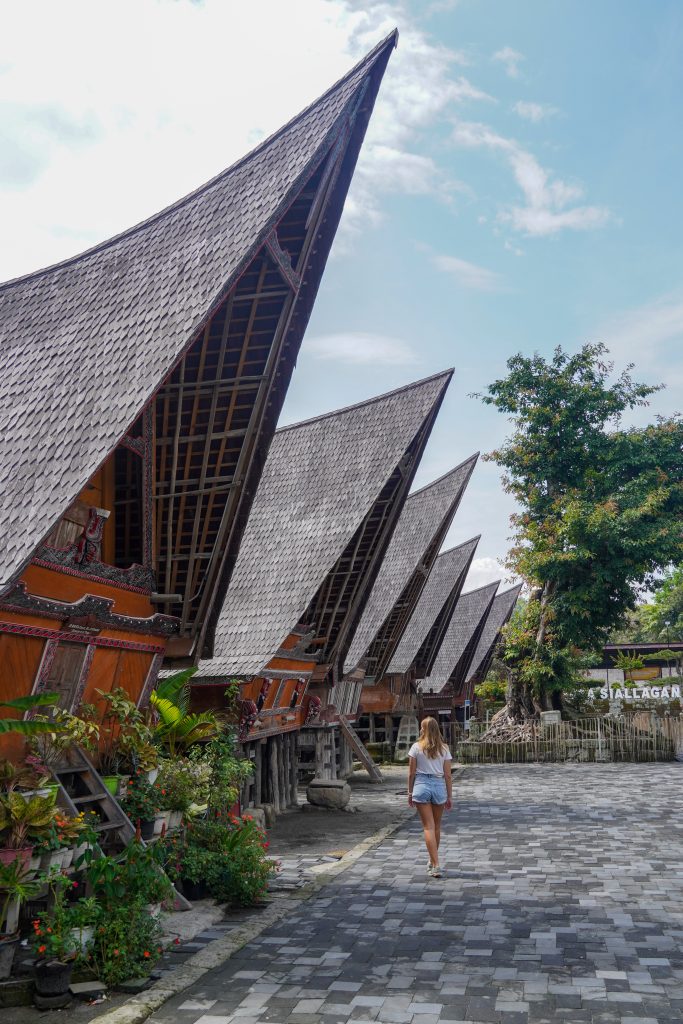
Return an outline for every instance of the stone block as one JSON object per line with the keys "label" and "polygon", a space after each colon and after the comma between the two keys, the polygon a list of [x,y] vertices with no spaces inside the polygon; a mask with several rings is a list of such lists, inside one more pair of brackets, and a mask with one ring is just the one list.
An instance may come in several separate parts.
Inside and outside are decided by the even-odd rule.
{"label": "stone block", "polygon": [[[252,816],[256,825],[261,829],[265,830],[267,826],[266,812],[264,806],[258,806],[246,809],[245,813]],[[267,806],[272,807],[272,804]]]}
{"label": "stone block", "polygon": [[333,809],[342,810],[347,807],[351,798],[351,789],[345,780],[314,779],[309,784],[306,791],[307,800],[313,805]]}
{"label": "stone block", "polygon": [[87,1001],[96,999],[105,994],[107,987],[102,981],[93,980],[92,981],[72,982],[69,989],[70,993],[76,998]]}

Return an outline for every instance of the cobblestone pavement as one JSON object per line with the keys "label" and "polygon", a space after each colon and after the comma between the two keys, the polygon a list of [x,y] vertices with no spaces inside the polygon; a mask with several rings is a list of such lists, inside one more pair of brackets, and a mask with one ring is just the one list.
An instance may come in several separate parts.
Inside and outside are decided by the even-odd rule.
{"label": "cobblestone pavement", "polygon": [[335,879],[293,913],[153,1015],[154,1024],[333,1024],[348,1021],[378,1021],[390,1024],[436,1024],[440,1021],[554,1024],[679,1024],[683,1019],[683,898],[682,763],[650,765],[480,767],[468,770],[458,788],[456,806],[448,818],[442,848],[445,878],[429,879],[419,830],[414,820]]}

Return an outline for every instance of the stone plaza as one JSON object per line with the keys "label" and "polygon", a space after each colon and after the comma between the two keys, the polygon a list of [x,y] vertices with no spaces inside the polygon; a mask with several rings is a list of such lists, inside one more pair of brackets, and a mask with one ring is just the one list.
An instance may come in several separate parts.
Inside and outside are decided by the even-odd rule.
{"label": "stone plaza", "polygon": [[446,818],[442,846],[443,879],[427,877],[425,853],[417,821],[413,819],[190,989],[166,1003],[151,1018],[154,1024],[335,1024],[349,1020],[409,1024],[436,1024],[441,1021],[513,1024],[672,1024],[683,1020],[683,859],[682,797],[683,764],[488,766],[468,769],[457,782],[454,809]]}

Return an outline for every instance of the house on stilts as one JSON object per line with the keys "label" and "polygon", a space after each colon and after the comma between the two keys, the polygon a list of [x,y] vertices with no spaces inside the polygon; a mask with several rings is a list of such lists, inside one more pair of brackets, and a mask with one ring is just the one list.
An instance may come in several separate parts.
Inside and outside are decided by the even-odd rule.
{"label": "house on stilts", "polygon": [[474,703],[474,687],[485,680],[489,670],[504,627],[510,621],[523,585],[519,584],[499,594],[495,597],[475,651],[467,675],[464,697]]}
{"label": "house on stilts", "polygon": [[[324,95],[244,158],[191,194],[147,220],[76,257],[0,286],[0,436],[0,656],[5,666],[0,691],[4,701],[47,690],[59,692],[63,708],[97,700],[97,691],[123,687],[136,702],[145,703],[163,661],[182,666],[212,656],[216,623],[301,342],[333,240],[377,92],[396,38],[394,32]],[[19,751],[5,737],[3,754]]]}
{"label": "house on stilts", "polygon": [[438,718],[449,743],[454,743],[458,732],[458,723],[465,724],[469,705],[465,704],[465,683],[497,591],[499,583],[495,582],[462,594],[458,600],[452,617],[435,658],[430,673],[420,682],[417,703],[418,721],[427,716]]}
{"label": "house on stilts", "polygon": [[193,708],[221,707],[227,678],[240,679],[242,692],[240,738],[256,767],[244,802],[251,805],[272,804],[276,811],[296,802],[296,765],[302,753],[301,731],[310,739],[311,767],[320,777],[335,778],[338,752],[336,694],[344,682],[343,665],[393,534],[451,376],[450,370],[377,398],[276,431],[219,619],[214,657],[202,663],[192,683]]}
{"label": "house on stilts", "polygon": [[407,500],[363,615],[354,636],[345,665],[347,683],[342,701],[335,701],[340,714],[356,718],[364,680],[377,683],[381,680],[415,610],[478,459],[477,453],[440,478],[410,495]]}
{"label": "house on stilts", "polygon": [[382,676],[378,679],[364,680],[355,727],[363,742],[386,744],[390,753],[395,754],[398,737],[407,719],[412,720],[413,732],[417,721],[417,682],[429,675],[452,617],[480,539],[478,536],[438,555],[409,622]]}

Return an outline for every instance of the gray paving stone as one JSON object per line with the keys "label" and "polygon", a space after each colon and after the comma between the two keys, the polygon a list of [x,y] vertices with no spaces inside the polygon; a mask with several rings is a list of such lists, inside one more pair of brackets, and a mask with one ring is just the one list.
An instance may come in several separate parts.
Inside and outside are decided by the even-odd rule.
{"label": "gray paving stone", "polygon": [[258,1024],[340,1024],[378,1021],[382,1024],[679,1024],[683,1021],[683,874],[677,867],[683,860],[683,836],[675,824],[683,811],[683,763],[649,765],[540,765],[470,768],[457,788],[454,811],[444,819],[442,847],[443,879],[426,878],[420,832],[416,820],[357,861],[297,911],[240,950],[239,954],[154,1014],[158,1024]]}

